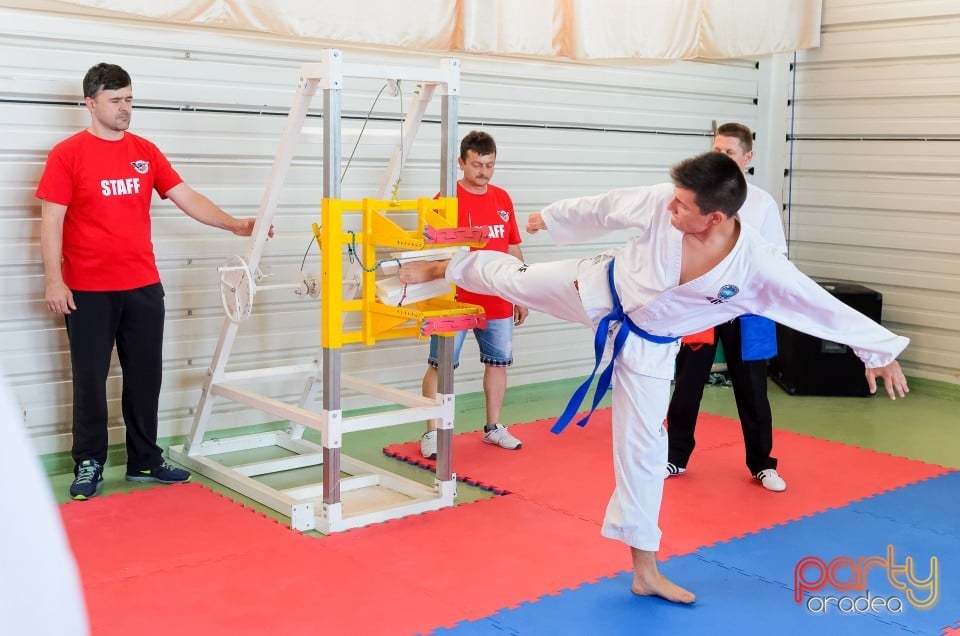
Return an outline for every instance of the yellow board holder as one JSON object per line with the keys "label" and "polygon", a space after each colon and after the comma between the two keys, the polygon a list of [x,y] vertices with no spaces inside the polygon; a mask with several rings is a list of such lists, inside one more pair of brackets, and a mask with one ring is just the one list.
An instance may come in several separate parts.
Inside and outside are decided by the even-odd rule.
{"label": "yellow board holder", "polygon": [[[321,341],[324,348],[340,348],[345,343],[375,344],[377,340],[415,337],[426,338],[433,334],[450,335],[457,331],[485,326],[486,320],[481,306],[455,302],[452,286],[449,294],[405,306],[391,306],[380,301],[375,295],[377,248],[395,248],[408,251],[457,246],[480,247],[486,243],[484,228],[462,228],[457,226],[457,200],[454,196],[397,201],[366,198],[361,201],[323,198],[321,210],[321,225],[312,227],[321,251]],[[343,301],[342,296],[342,249],[347,245],[363,266],[360,301]],[[360,311],[362,327],[355,331],[343,331],[343,314],[348,311]],[[343,231],[345,214],[361,214],[362,231],[358,234]],[[405,229],[389,216],[396,213],[416,213],[416,229]]]}

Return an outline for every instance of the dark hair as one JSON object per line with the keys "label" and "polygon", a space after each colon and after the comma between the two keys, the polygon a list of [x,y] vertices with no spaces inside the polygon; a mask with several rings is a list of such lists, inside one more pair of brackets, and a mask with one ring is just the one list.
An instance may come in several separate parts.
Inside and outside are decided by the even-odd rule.
{"label": "dark hair", "polygon": [[132,82],[130,75],[121,67],[113,64],[99,63],[88,70],[83,80],[83,91],[84,97],[96,98],[102,90],[117,90],[130,86]]}
{"label": "dark hair", "polygon": [[492,136],[487,133],[480,131],[470,131],[462,140],[460,146],[460,158],[466,160],[468,151],[472,150],[478,155],[495,155],[497,151],[495,142]]}
{"label": "dark hair", "polygon": [[671,178],[676,186],[695,192],[695,201],[702,214],[709,214],[715,211],[721,211],[728,217],[732,217],[742,206],[747,196],[747,185],[742,171],[737,163],[725,154],[710,151],[682,161],[672,167],[670,173]]}
{"label": "dark hair", "polygon": [[749,127],[739,123],[732,122],[723,124],[716,129],[715,136],[734,137],[738,139],[745,153],[752,150],[753,135]]}

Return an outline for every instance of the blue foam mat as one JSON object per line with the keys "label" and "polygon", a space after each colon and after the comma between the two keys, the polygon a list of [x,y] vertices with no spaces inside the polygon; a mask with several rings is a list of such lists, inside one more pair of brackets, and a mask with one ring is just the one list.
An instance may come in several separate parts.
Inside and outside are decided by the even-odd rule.
{"label": "blue foam mat", "polygon": [[[460,635],[492,634],[702,634],[769,633],[777,636],[919,634],[941,636],[960,619],[960,473],[953,473],[718,545],[661,563],[662,572],[699,595],[694,606],[678,606],[659,599],[636,597],[630,593],[630,574],[607,579],[436,633]],[[931,557],[937,558],[939,569],[937,602],[929,609],[917,609],[889,581],[881,565],[867,571],[866,581],[872,597],[899,598],[903,611],[842,612],[834,604],[819,612],[821,597],[856,599],[865,595],[859,590],[841,591],[829,586],[810,592],[799,604],[794,597],[794,574],[799,559],[816,556],[825,563],[839,557],[859,558],[876,556],[886,559],[888,545],[894,546],[896,564],[903,565],[910,556],[917,577],[928,577]],[[851,570],[837,569],[837,578],[848,580]],[[918,591],[919,599],[927,598],[928,592]],[[805,571],[812,579],[817,569]]]}

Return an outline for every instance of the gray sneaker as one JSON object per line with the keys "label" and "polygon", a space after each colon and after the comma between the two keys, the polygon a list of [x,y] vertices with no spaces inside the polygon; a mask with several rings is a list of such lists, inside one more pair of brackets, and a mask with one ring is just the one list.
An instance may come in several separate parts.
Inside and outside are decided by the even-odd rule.
{"label": "gray sneaker", "polygon": [[506,427],[501,424],[497,423],[492,430],[485,432],[482,438],[483,443],[493,444],[509,450],[515,450],[520,449],[522,445],[521,441],[509,433]]}

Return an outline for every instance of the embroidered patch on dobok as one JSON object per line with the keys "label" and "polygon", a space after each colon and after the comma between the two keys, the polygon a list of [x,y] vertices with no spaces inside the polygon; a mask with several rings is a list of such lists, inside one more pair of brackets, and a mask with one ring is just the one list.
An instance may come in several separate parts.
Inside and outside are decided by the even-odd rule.
{"label": "embroidered patch on dobok", "polygon": [[707,296],[706,299],[712,304],[720,304],[725,302],[734,296],[739,293],[739,289],[736,285],[727,284],[720,289],[716,297]]}

